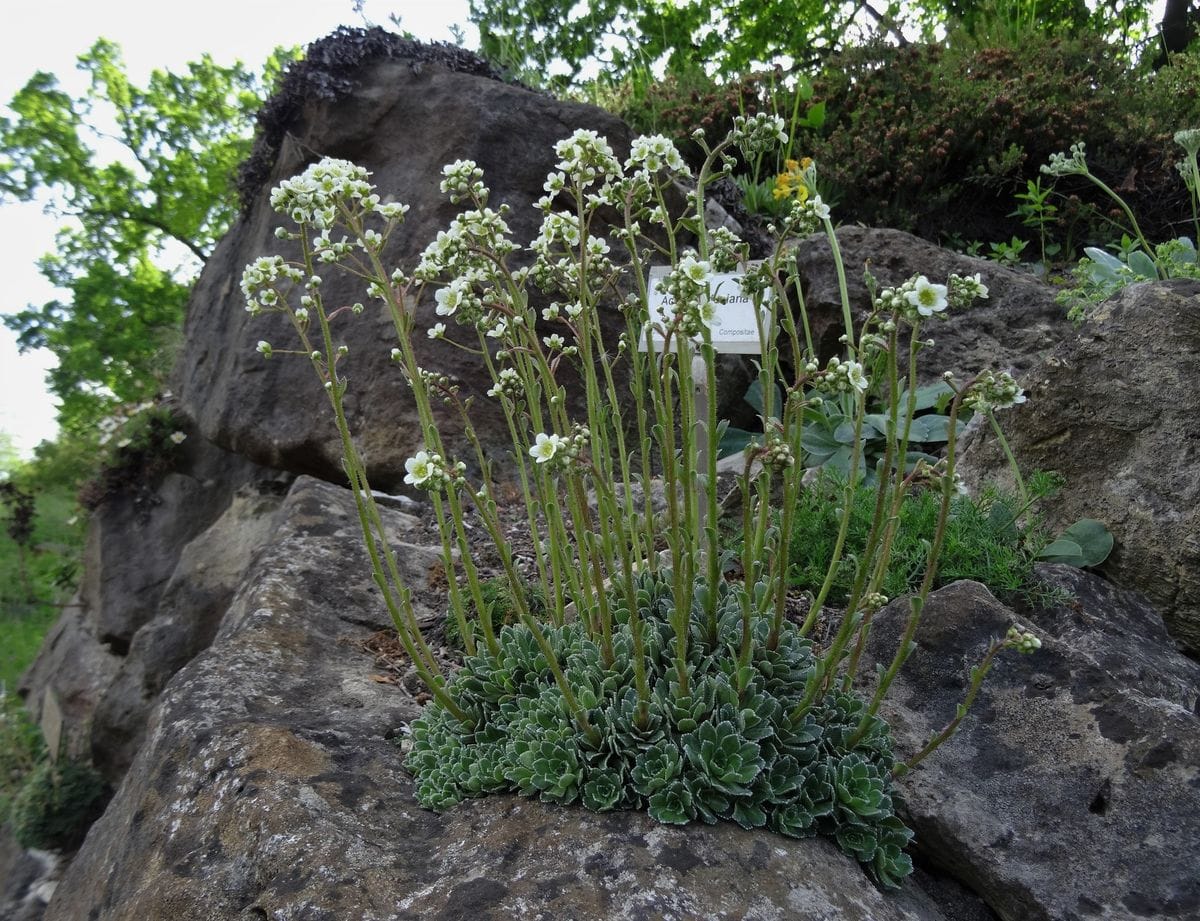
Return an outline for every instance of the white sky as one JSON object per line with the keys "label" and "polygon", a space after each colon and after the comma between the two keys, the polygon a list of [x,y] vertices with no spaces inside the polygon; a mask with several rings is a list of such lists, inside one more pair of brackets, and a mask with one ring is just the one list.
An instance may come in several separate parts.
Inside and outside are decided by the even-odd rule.
{"label": "white sky", "polygon": [[[339,24],[363,25],[351,0],[206,0],[202,3],[167,0],[37,0],[12,6],[0,31],[0,114],[12,116],[5,105],[37,70],[55,73],[61,86],[74,95],[85,87],[74,60],[101,36],[119,43],[133,81],[141,86],[153,68],[174,70],[207,52],[222,65],[239,59],[254,68],[260,65],[275,46],[305,45],[333,31]],[[35,204],[1,203],[0,212],[0,315],[53,299],[54,291],[36,271],[36,259],[53,248],[56,221]],[[38,442],[55,436],[55,405],[43,385],[46,369],[55,363],[47,351],[18,355],[13,332],[0,326],[0,430],[11,434],[18,449],[27,457]],[[449,26],[455,22],[467,28],[467,0],[367,0],[363,13],[373,22],[390,28],[389,14],[399,14],[402,27],[425,39],[451,40]],[[474,32],[468,28],[468,44],[475,45]]]}

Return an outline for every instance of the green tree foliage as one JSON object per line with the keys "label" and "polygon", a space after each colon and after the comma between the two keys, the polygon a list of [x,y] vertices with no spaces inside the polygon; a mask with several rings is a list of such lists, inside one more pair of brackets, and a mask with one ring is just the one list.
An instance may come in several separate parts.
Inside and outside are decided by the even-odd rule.
{"label": "green tree foliage", "polygon": [[0,430],[0,480],[2,480],[20,465],[20,454],[10,433]]}
{"label": "green tree foliage", "polygon": [[235,214],[235,169],[248,152],[256,112],[268,89],[295,52],[275,51],[259,75],[239,64],[222,67],[206,56],[177,73],[154,71],[144,87],[129,81],[118,45],[100,38],[78,61],[89,80],[88,90],[77,98],[62,90],[55,75],[37,72],[9,104],[14,115],[0,119],[0,199],[47,202],[48,210],[67,219],[57,236],[56,251],[40,260],[40,272],[64,293],[62,297],[5,317],[23,349],[45,347],[56,353],[60,364],[50,375],[51,391],[62,400],[60,422],[68,429],[86,428],[114,402],[137,402],[153,395],[162,377],[164,348],[179,325],[192,278]]}
{"label": "green tree foliage", "polygon": [[706,3],[665,0],[600,0],[581,5],[571,0],[527,0],[512,4],[497,4],[481,0],[470,0],[471,19],[479,26],[483,54],[538,82],[546,81],[551,63],[566,72],[549,81],[566,86],[576,82],[587,64],[600,63],[607,77],[617,80],[633,71],[663,60],[674,73],[701,65],[728,77],[753,65],[785,55],[803,59],[815,48],[836,46],[854,18],[854,8],[810,0],[712,0]]}
{"label": "green tree foliage", "polygon": [[813,0],[596,0],[582,4],[574,0],[522,0],[509,4],[470,0],[470,16],[480,30],[483,55],[506,65],[528,80],[564,87],[578,83],[590,64],[599,64],[604,78],[616,82],[661,64],[672,74],[699,67],[719,77],[733,77],[757,66],[779,63],[803,68],[834,52],[877,36],[902,44],[915,37],[932,38],[939,27],[958,22],[974,34],[996,29],[1036,28],[1049,32],[1072,31],[1091,26],[1123,40],[1127,48],[1145,35],[1151,0],[1107,0],[1090,10],[1083,0],[927,0],[919,3],[877,3],[861,0],[831,4]]}

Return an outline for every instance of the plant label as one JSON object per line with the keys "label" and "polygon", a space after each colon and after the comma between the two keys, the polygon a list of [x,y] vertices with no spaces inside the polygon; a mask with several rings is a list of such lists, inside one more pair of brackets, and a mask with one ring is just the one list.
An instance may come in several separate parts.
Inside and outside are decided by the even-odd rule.
{"label": "plant label", "polygon": [[[769,323],[768,303],[771,295],[768,291],[762,298],[763,303],[756,309],[754,299],[742,291],[743,272],[713,273],[708,277],[710,294],[718,301],[716,315],[710,325],[712,345],[717,353],[744,354],[760,354],[762,349],[761,327],[764,333]],[[650,334],[655,350],[660,352],[666,340],[663,331],[674,315],[674,299],[659,288],[671,270],[667,267],[651,267],[649,275],[649,296]],[[639,345],[641,351],[648,351],[648,339],[644,336]]]}

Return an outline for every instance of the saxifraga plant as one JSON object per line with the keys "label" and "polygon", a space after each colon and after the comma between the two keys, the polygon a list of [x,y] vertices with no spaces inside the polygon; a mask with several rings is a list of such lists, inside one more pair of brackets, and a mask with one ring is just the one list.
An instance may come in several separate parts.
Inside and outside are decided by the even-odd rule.
{"label": "saxifraga plant", "polygon": [[1140,227],[1132,210],[1122,197],[1092,172],[1088,165],[1083,141],[1072,144],[1068,154],[1056,153],[1041,168],[1042,172],[1055,178],[1079,176],[1096,186],[1115,203],[1127,222],[1122,229],[1130,231],[1134,236],[1124,235],[1118,256],[1096,247],[1085,247],[1085,256],[1074,270],[1075,285],[1060,295],[1060,301],[1068,306],[1068,317],[1082,323],[1088,305],[1105,299],[1122,288],[1137,281],[1152,281],[1179,277],[1200,278],[1200,261],[1197,257],[1197,246],[1200,242],[1200,166],[1197,161],[1200,150],[1200,129],[1185,129],[1174,134],[1175,142],[1184,148],[1185,156],[1176,165],[1190,196],[1195,240],[1182,236],[1155,246],[1150,243]]}
{"label": "saxifraga plant", "polygon": [[[300,258],[263,257],[247,267],[242,284],[250,311],[286,314],[301,347],[257,346],[266,358],[286,352],[308,357],[331,402],[376,582],[406,651],[434,699],[414,727],[410,761],[421,804],[441,809],[467,796],[507,789],[598,809],[644,806],[662,822],[728,819],[793,835],[827,832],[886,885],[896,885],[911,867],[902,849],[911,834],[893,814],[891,747],[878,711],[913,642],[937,568],[955,481],[955,438],[951,435],[944,460],[905,469],[916,399],[917,361],[926,322],[987,293],[977,276],[934,284],[923,275],[876,295],[866,321],[854,327],[830,211],[815,192],[815,165],[798,172],[807,189],[777,223],[780,240],[824,230],[841,283],[847,354],[818,365],[791,252],[786,246],[742,278],[742,290],[758,307],[763,440],[747,448],[741,477],[744,583],[728,582],[718,536],[716,401],[697,398],[717,390],[712,327],[723,307],[710,276],[744,261],[744,249],[733,233],[704,227],[705,189],[733,168],[733,150],[750,159],[785,141],[781,118],[753,115],[712,148],[696,133],[706,158],[694,178],[668,138],[638,137],[624,165],[597,134],[582,129],[555,145],[558,162],[537,205],[545,216],[528,267],[517,268],[504,209],[490,209],[482,171],[470,160],[447,165],[441,189],[465,208],[426,250],[411,275],[384,267],[381,253],[406,207],[381,203],[364,170],[344,161],[325,160],[273,191],[272,206],[299,227],[276,230]],[[406,462],[408,484],[428,491],[442,539],[451,611],[467,650],[464,668],[452,677],[443,672],[418,626],[410,589],[400,578],[345,411],[347,346],[337,343],[333,324],[365,308],[327,310],[318,273],[337,263],[366,279],[368,294],[389,312],[399,340],[391,352],[414,396],[426,447]],[[843,559],[850,514],[842,515],[828,572],[800,625],[787,621],[789,516],[801,489],[804,412],[818,400],[836,401],[855,428],[843,510],[865,466],[859,448],[869,391],[883,402],[886,442],[879,462],[874,513],[842,615],[825,647],[815,652],[810,640]],[[496,473],[452,380],[417,363],[415,306],[432,293],[438,315],[471,331],[514,442],[510,478],[519,485],[534,546],[531,583],[547,602],[539,617],[499,517]],[[866,699],[849,692],[887,569],[900,505],[915,476],[939,492],[936,529],[899,646]],[[518,623],[494,630],[463,521],[472,507],[496,547]],[[986,372],[952,387],[948,430],[964,405],[984,414],[1024,399],[1011,376]],[[449,455],[432,409],[439,400],[458,410],[481,476],[469,482],[466,463]],[[597,310],[603,301],[619,303],[626,325],[618,343],[603,341]],[[672,305],[664,316],[649,314],[651,258],[671,266],[659,289]],[[586,395],[585,416],[572,419],[559,372],[572,367]],[[681,216],[671,214],[669,188],[678,177],[695,182]],[[1033,635],[1016,630],[994,649],[1036,646]],[[666,511],[656,516],[649,484],[661,476]],[[529,301],[535,287],[552,299],[539,316]],[[918,754],[925,756],[954,731],[948,726]],[[602,228],[599,214],[613,208],[622,221]],[[777,516],[769,500],[778,488],[783,503]],[[425,333],[446,339],[441,321]],[[625,395],[618,368],[632,384]]]}

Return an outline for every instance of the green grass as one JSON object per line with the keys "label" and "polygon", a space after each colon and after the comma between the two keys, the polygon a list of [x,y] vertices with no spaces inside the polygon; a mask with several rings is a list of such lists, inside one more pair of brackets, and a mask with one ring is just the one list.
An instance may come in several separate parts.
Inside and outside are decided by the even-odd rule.
{"label": "green grass", "polygon": [[[1022,512],[1017,497],[989,487],[979,497],[959,496],[953,499],[937,575],[937,586],[965,578],[983,583],[1001,599],[1036,603],[1046,591],[1038,584],[1033,571],[1036,555],[1049,542],[1035,520],[1018,522]],[[790,549],[790,580],[796,588],[816,591],[824,581],[838,531],[841,485],[825,477],[802,495],[795,510]],[[902,505],[889,568],[880,590],[891,599],[915,591],[924,574],[929,545],[934,536],[940,497],[930,491],[908,496]],[[875,499],[874,487],[861,487],[855,492],[846,546],[829,598],[836,603],[845,601],[854,578],[855,557],[864,547],[871,525]]]}
{"label": "green grass", "polygon": [[82,541],[82,524],[71,520],[75,514],[75,498],[66,489],[38,494],[32,546],[23,551],[7,532],[9,508],[0,503],[0,687],[12,689],[21,674],[33,660],[46,633],[57,618],[62,603],[68,599],[76,577],[78,556]]}
{"label": "green grass", "polygon": [[75,520],[75,498],[66,487],[37,494],[33,536],[24,553],[8,532],[10,507],[0,502],[0,823],[8,819],[11,805],[35,770],[44,763],[46,755],[40,732],[32,725],[14,693],[19,678],[36,657],[46,634],[60,613],[62,603],[72,591],[82,539],[82,525]]}

